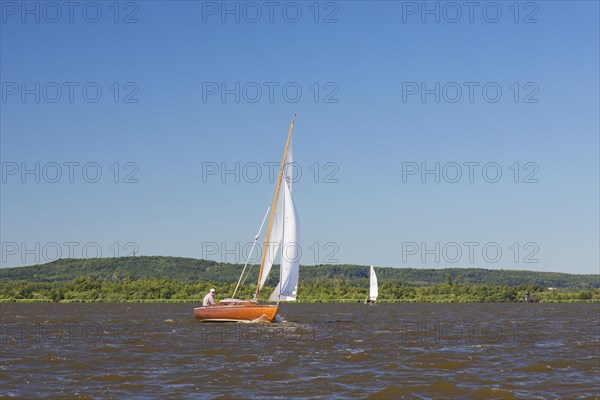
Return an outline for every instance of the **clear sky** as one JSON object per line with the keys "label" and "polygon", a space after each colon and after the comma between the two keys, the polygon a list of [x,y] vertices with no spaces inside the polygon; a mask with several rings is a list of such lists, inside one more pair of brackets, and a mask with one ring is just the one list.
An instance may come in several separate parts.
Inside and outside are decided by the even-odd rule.
{"label": "clear sky", "polygon": [[182,256],[241,263],[273,195],[274,183],[269,179],[270,163],[280,161],[291,116],[297,113],[293,151],[301,173],[293,187],[300,220],[302,264],[345,263],[401,267],[475,267],[587,273],[599,273],[599,7],[597,1],[481,2],[227,2],[171,1],[46,3],[2,1],[0,33],[2,187],[1,202],[2,266],[28,265],[68,256],[155,255]]}

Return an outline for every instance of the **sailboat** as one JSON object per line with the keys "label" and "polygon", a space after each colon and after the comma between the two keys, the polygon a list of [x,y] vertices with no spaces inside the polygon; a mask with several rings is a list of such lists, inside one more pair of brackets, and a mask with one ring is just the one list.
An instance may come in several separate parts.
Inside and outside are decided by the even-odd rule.
{"label": "sailboat", "polygon": [[[232,298],[221,300],[217,305],[198,307],[194,309],[194,317],[204,322],[214,321],[231,322],[247,321],[272,322],[275,318],[279,308],[279,301],[296,301],[300,253],[299,246],[299,220],[292,196],[292,133],[295,119],[295,115],[291,122],[275,189],[273,201],[266,213],[249,255],[249,259],[258,240],[267,215],[270,215],[264,242],[257,284],[253,299],[249,300],[236,299],[235,295],[239,286],[248,263],[244,267]],[[269,297],[269,301],[276,301],[278,304],[260,304],[259,295],[268,277],[277,254],[280,254],[280,280],[274,291]]]}
{"label": "sailboat", "polygon": [[369,297],[366,299],[365,304],[375,304],[378,296],[378,283],[376,274],[374,269],[372,265],[370,267],[370,280]]}

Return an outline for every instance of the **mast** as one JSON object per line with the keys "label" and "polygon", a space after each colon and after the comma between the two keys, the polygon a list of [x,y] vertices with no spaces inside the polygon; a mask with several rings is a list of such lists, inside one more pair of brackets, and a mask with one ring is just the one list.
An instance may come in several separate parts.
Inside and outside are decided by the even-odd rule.
{"label": "mast", "polygon": [[263,268],[267,251],[267,248],[270,236],[272,224],[277,203],[278,196],[286,158],[289,145],[295,120],[296,115],[294,115],[291,122],[285,147],[281,164],[274,196],[273,202],[271,208],[267,230],[265,238],[258,277],[257,287],[255,293],[255,299],[258,300],[260,289],[260,283],[262,276]]}

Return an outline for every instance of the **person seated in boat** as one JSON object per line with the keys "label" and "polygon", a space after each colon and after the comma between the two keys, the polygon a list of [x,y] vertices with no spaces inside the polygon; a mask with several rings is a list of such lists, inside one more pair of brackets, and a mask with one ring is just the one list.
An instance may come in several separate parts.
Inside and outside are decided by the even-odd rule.
{"label": "person seated in boat", "polygon": [[204,297],[202,306],[204,307],[208,306],[212,306],[217,304],[214,300],[213,294],[215,293],[215,289],[213,288],[211,288],[208,294]]}

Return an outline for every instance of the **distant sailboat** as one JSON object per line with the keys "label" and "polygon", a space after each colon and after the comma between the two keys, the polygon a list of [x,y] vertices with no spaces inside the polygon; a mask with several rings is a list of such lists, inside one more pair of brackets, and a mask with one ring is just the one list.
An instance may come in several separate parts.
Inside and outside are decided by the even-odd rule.
{"label": "distant sailboat", "polygon": [[378,283],[376,274],[374,269],[372,265],[370,267],[370,281],[369,296],[365,302],[365,304],[375,304],[378,296]]}
{"label": "distant sailboat", "polygon": [[[273,201],[266,214],[270,213],[263,249],[256,290],[252,300],[241,300],[233,298],[224,299],[215,306],[200,307],[194,308],[194,315],[196,319],[203,321],[273,321],[277,313],[280,301],[296,301],[299,272],[299,263],[300,251],[298,247],[299,241],[299,224],[298,215],[292,197],[292,134],[295,117],[291,122],[277,182]],[[277,254],[280,254],[280,280],[274,291],[269,298],[270,301],[277,301],[277,305],[258,304],[259,294],[265,283]],[[247,262],[234,293],[234,298],[248,264]],[[257,243],[266,215],[253,244]],[[254,250],[253,246],[248,259]]]}

